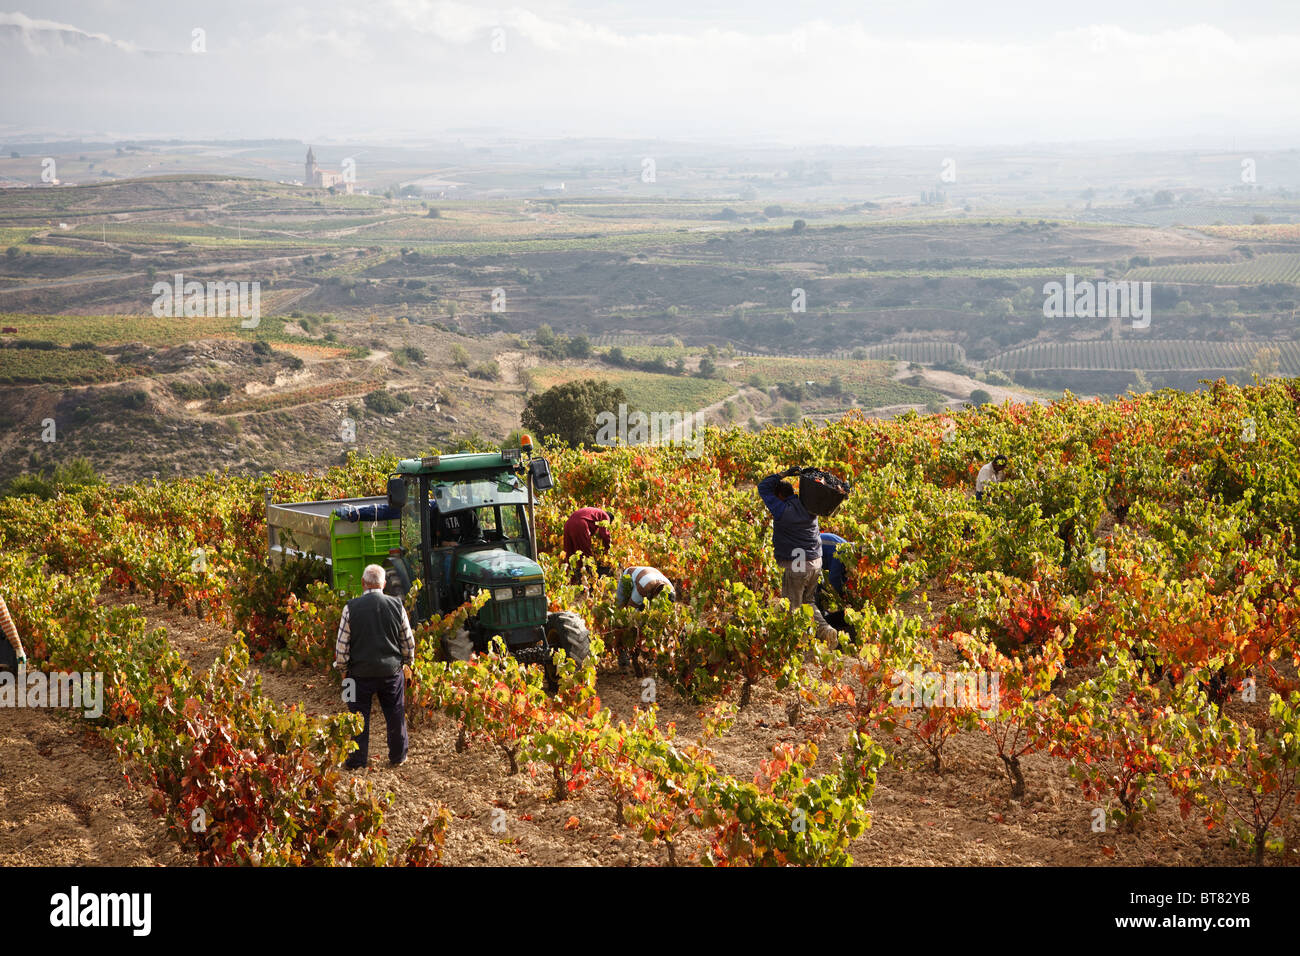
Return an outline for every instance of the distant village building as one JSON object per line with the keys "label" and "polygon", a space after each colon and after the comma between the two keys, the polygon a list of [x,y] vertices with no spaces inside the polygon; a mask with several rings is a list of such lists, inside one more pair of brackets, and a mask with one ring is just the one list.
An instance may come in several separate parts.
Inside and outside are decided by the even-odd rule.
{"label": "distant village building", "polygon": [[353,182],[346,181],[343,173],[321,169],[317,164],[312,148],[309,146],[305,164],[305,172],[304,185],[325,188],[332,187],[347,194],[353,194]]}

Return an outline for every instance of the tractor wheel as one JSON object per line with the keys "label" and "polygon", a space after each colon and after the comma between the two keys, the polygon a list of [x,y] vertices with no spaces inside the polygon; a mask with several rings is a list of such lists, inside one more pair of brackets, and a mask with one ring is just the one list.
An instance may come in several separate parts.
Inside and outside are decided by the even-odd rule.
{"label": "tractor wheel", "polygon": [[589,636],[587,628],[581,617],[573,612],[556,612],[548,615],[545,632],[548,645],[553,649],[562,649],[572,659],[578,663],[584,662],[589,654]]}
{"label": "tractor wheel", "polygon": [[[580,664],[585,661],[589,653],[589,635],[586,627],[579,615],[572,612],[557,612],[549,614],[545,628],[546,641],[552,651],[562,649],[571,659]],[[559,676],[553,657],[547,657],[544,664],[545,676],[545,686],[548,693],[555,694],[559,689]]]}
{"label": "tractor wheel", "polygon": [[473,653],[474,647],[473,642],[465,628],[460,628],[452,635],[442,637],[442,648],[445,659],[449,661],[468,661]]}

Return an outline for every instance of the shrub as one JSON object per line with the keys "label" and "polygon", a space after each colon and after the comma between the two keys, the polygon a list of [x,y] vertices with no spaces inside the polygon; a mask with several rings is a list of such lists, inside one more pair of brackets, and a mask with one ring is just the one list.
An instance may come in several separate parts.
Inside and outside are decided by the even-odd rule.
{"label": "shrub", "polygon": [[410,403],[409,397],[402,395],[396,395],[382,389],[367,394],[364,399],[365,406],[376,414],[385,415],[391,415],[399,413]]}

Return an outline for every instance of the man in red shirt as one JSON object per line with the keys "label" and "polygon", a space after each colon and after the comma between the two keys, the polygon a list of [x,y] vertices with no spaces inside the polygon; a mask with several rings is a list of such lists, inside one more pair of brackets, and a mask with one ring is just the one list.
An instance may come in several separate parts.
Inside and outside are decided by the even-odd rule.
{"label": "man in red shirt", "polygon": [[[593,538],[602,544],[602,553],[610,548],[610,535],[607,524],[612,519],[612,515],[602,509],[593,507],[583,507],[574,512],[566,521],[563,532],[562,550],[567,558],[579,553],[597,560],[597,567],[601,574],[609,574],[613,570],[596,557]],[[575,569],[571,583],[577,583],[580,579],[580,572]]]}

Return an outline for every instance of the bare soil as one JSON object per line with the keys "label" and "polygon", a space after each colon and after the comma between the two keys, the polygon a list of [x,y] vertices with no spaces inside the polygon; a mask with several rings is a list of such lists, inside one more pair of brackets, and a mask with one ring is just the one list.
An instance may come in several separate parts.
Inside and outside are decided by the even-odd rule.
{"label": "bare soil", "polygon": [[48,710],[0,709],[0,866],[122,866],[189,865],[189,861],[167,837],[163,822],[148,810],[145,794],[129,786],[108,743],[76,718]]}
{"label": "bare soil", "polygon": [[[894,759],[881,772],[873,801],[871,827],[850,849],[857,865],[1242,865],[1249,858],[1218,831],[1209,832],[1194,818],[1184,822],[1167,796],[1135,833],[1093,832],[1094,808],[1069,776],[1064,761],[1039,755],[1024,758],[1027,796],[1017,803],[990,743],[977,731],[953,737],[943,752],[943,772],[935,774],[921,748],[904,739],[878,739]],[[594,784],[568,800],[555,802],[547,773],[508,775],[504,758],[487,744],[475,743],[463,754],[454,753],[455,724],[442,716],[412,726],[409,761],[397,769],[387,765],[382,714],[376,705],[372,720],[371,765],[358,776],[394,798],[387,819],[392,844],[412,835],[427,810],[444,803],[455,815],[443,858],[448,865],[666,865],[665,849],[648,845],[614,822],[612,802]],[[54,862],[143,865],[184,863],[145,806],[145,794],[127,789],[113,753],[75,723],[48,712],[7,711],[0,734],[0,866]],[[798,728],[789,726],[783,697],[761,686],[729,732],[710,744],[720,769],[747,778],[778,742],[819,741],[819,770],[828,768],[850,727],[844,712],[805,712]],[[278,670],[256,665],[265,692],[283,704],[301,702],[310,713],[341,713],[337,684],[328,675],[304,669]],[[166,627],[173,643],[198,668],[207,666],[231,636],[222,627],[165,608],[145,605],[151,625]],[[603,704],[625,719],[642,700],[642,681],[632,675],[602,669],[598,684]],[[659,682],[660,725],[676,724],[679,739],[696,739],[700,731],[699,710]],[[699,848],[698,837],[687,836],[682,851]],[[105,599],[127,604],[123,595]]]}

